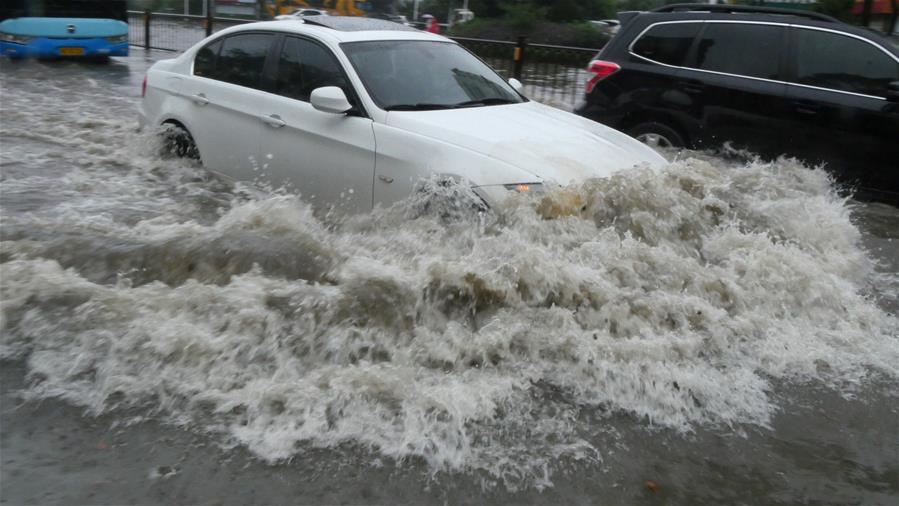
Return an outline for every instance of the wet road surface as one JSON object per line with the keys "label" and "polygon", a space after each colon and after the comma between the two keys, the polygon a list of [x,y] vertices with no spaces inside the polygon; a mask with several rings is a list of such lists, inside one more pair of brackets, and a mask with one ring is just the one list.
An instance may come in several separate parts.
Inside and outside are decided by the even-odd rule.
{"label": "wet road surface", "polygon": [[897,457],[899,212],[895,207],[842,200],[824,175],[786,160],[765,163],[694,153],[671,154],[674,163],[662,173],[639,172],[509,203],[486,219],[454,214],[453,200],[439,187],[390,209],[351,219],[324,218],[292,195],[219,181],[192,163],[160,156],[154,135],[136,132],[135,112],[145,68],[166,53],[136,54],[108,65],[0,62],[0,241],[2,396],[2,502],[10,504],[222,503],[449,503],[691,504],[699,502],[893,504],[899,499],[899,461]]}

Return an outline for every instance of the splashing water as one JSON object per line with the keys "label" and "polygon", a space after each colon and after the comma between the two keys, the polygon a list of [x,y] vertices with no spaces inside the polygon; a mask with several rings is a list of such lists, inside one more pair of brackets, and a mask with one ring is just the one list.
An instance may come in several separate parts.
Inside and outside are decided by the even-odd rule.
{"label": "splashing water", "polygon": [[[771,381],[818,382],[847,393],[873,375],[899,378],[899,322],[873,300],[871,283],[896,284],[896,274],[877,280],[846,201],[835,194],[826,175],[791,161],[730,163],[698,156],[677,161],[661,172],[635,171],[537,195],[517,196],[485,215],[472,211],[468,188],[427,182],[408,200],[361,217],[321,217],[295,195],[221,183],[187,162],[159,159],[152,137],[130,133],[130,124],[98,114],[78,143],[58,144],[72,125],[31,124],[27,135],[3,129],[2,136],[26,135],[30,150],[5,155],[3,188],[1,357],[27,360],[32,398],[59,397],[97,413],[142,410],[245,447],[268,462],[289,459],[310,446],[336,448],[348,443],[397,460],[421,459],[432,469],[485,472],[512,486],[544,486],[559,459],[601,459],[604,451],[588,438],[614,413],[632,417],[634,423],[689,431],[699,425],[767,425],[777,409]],[[65,167],[60,172],[29,170],[45,166]],[[108,137],[124,136],[125,144],[104,142]]]}
{"label": "splashing water", "polygon": [[[694,423],[767,423],[776,407],[768,396],[769,378],[824,381],[837,386],[855,385],[872,372],[899,375],[896,322],[861,294],[871,270],[842,201],[833,196],[823,175],[784,161],[723,170],[696,159],[676,163],[662,173],[636,172],[553,191],[541,198],[517,198],[494,212],[485,227],[465,220],[447,220],[444,211],[412,201],[336,224],[319,221],[309,207],[289,194],[234,202],[210,223],[169,214],[129,223],[82,221],[80,215],[42,225],[68,230],[61,243],[17,239],[3,243],[3,355],[28,357],[35,397],[61,397],[99,413],[125,406],[149,407],[177,421],[223,433],[268,461],[290,458],[305,443],[328,447],[350,442],[398,459],[422,457],[435,469],[482,469],[506,478],[532,476],[552,456],[595,458],[603,452],[580,437],[579,412],[593,409],[628,412],[644,422],[688,430]],[[96,256],[107,244],[127,243],[120,255]],[[89,246],[80,252],[67,251],[73,240]],[[91,272],[117,273],[117,280],[91,276]],[[13,216],[13,229],[34,218]]]}

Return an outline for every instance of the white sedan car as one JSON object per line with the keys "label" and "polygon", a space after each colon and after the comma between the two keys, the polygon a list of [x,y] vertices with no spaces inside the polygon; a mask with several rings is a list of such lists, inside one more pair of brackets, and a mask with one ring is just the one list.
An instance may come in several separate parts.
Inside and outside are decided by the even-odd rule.
{"label": "white sedan car", "polygon": [[275,16],[275,20],[296,20],[296,19],[308,16],[325,16],[329,15],[326,10],[309,8],[304,8],[293,11],[289,14]]}
{"label": "white sedan car", "polygon": [[182,155],[198,157],[206,168],[230,179],[250,181],[262,179],[275,186],[287,185],[317,207],[338,208],[346,213],[363,212],[407,198],[421,179],[436,176],[467,182],[491,206],[515,191],[531,191],[546,181],[566,185],[640,166],[661,167],[665,159],[645,145],[607,126],[528,100],[518,90],[520,83],[506,81],[466,49],[448,39],[383,20],[318,16],[304,20],[263,22],[238,26],[216,33],[174,59],[156,62],[147,73],[139,115],[142,127],[168,126],[170,147]]}

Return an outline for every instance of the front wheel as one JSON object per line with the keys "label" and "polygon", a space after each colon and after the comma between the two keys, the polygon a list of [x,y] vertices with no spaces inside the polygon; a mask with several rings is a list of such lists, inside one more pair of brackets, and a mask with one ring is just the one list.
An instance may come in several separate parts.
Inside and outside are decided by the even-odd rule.
{"label": "front wheel", "polygon": [[675,130],[664,124],[656,122],[646,122],[637,125],[627,130],[627,133],[636,139],[653,148],[680,148],[685,147],[685,142],[682,136]]}

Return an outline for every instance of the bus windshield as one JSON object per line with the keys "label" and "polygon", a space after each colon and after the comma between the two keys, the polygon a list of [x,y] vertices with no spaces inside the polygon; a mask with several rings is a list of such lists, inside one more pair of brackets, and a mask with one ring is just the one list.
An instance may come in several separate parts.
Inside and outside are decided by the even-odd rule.
{"label": "bus windshield", "polygon": [[83,18],[115,19],[127,22],[127,0],[2,0],[0,8],[0,21],[10,18],[25,17]]}

